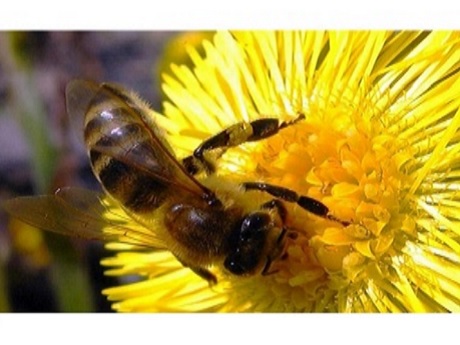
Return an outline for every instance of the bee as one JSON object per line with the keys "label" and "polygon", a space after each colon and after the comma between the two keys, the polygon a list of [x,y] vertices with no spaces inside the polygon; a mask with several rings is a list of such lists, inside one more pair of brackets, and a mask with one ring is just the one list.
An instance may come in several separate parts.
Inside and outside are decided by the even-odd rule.
{"label": "bee", "polygon": [[[168,250],[184,265],[213,285],[218,281],[211,269],[212,265],[220,267],[229,274],[239,276],[263,275],[270,274],[272,263],[285,255],[286,239],[296,234],[286,226],[287,210],[285,203],[294,203],[315,215],[348,225],[332,215],[327,206],[319,201],[286,188],[262,182],[246,182],[235,184],[223,177],[215,176],[216,168],[211,153],[218,157],[226,150],[246,142],[263,140],[304,119],[303,113],[290,122],[282,122],[275,118],[263,118],[248,122],[237,123],[202,142],[191,155],[181,159],[176,158],[163,133],[150,114],[151,109],[133,93],[120,86],[109,83],[97,84],[89,81],[73,80],[66,87],[66,107],[72,122],[81,127],[92,170],[102,187],[103,193],[70,187],[58,189],[54,195],[18,198],[7,201],[5,207],[10,214],[36,227],[63,234],[105,241],[116,241]],[[267,200],[254,208],[250,192],[267,195]],[[118,207],[123,209],[128,218],[106,216]]]}

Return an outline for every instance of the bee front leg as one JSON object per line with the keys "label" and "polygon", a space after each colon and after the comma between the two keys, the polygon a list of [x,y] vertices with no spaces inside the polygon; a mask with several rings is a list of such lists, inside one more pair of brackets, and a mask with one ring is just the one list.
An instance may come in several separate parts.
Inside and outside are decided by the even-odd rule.
{"label": "bee front leg", "polygon": [[[281,220],[283,225],[280,233],[276,241],[277,245],[280,247],[287,237],[289,238],[294,241],[297,237],[297,232],[293,230],[286,227],[285,224],[287,217],[287,210],[285,206],[281,200],[277,199],[273,199],[261,205],[261,209],[275,209]],[[262,270],[261,274],[265,276],[274,274],[278,272],[278,269],[272,269],[272,264],[274,259],[286,259],[288,255],[284,248],[282,249],[284,250],[273,257],[269,255],[266,258],[266,264]]]}
{"label": "bee front leg", "polygon": [[276,209],[277,212],[283,224],[286,222],[287,216],[287,210],[283,203],[278,199],[273,199],[269,201],[263,204],[262,204],[261,208],[266,209]]}
{"label": "bee front leg", "polygon": [[205,268],[197,266],[192,266],[188,265],[178,258],[176,257],[181,264],[185,267],[189,268],[190,269],[196,274],[207,281],[210,287],[215,286],[218,282],[217,277],[211,272]]}
{"label": "bee front leg", "polygon": [[207,281],[210,287],[211,287],[217,284],[218,282],[217,278],[213,273],[208,270],[204,268],[198,267],[189,267],[193,272],[199,276]]}
{"label": "bee front leg", "polygon": [[238,146],[246,142],[262,140],[278,133],[282,129],[294,124],[306,117],[301,113],[295,120],[280,123],[279,119],[273,118],[265,118],[256,120],[249,122],[241,122],[231,126],[214,136],[206,140],[195,149],[192,155],[183,159],[182,162],[187,171],[192,175],[196,174],[203,171],[209,175],[215,171],[215,167],[209,158],[205,157],[207,153],[214,151],[218,159],[228,148]]}
{"label": "bee front leg", "polygon": [[350,225],[350,222],[344,221],[337,218],[331,214],[329,208],[321,202],[315,199],[311,198],[307,196],[297,194],[295,191],[282,187],[261,182],[247,182],[242,184],[242,187],[246,190],[257,190],[265,192],[280,199],[290,202],[295,203],[304,209],[316,215],[326,219],[332,220],[346,226]]}

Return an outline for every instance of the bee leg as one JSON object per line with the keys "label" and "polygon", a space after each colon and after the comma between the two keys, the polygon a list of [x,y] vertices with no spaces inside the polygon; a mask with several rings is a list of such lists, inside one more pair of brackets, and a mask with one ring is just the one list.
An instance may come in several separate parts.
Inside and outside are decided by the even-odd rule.
{"label": "bee leg", "polygon": [[[276,209],[279,216],[283,224],[282,230],[279,235],[276,242],[280,246],[284,241],[286,237],[287,237],[293,240],[297,239],[297,232],[293,230],[289,229],[284,225],[286,221],[287,217],[287,210],[282,201],[278,199],[274,199],[262,204],[261,208],[270,209]],[[266,259],[266,263],[261,273],[263,275],[269,275],[277,273],[280,269],[270,269],[274,259],[285,259],[289,256],[283,247],[283,251],[279,252],[273,257],[269,255]]]}
{"label": "bee leg", "polygon": [[185,267],[190,269],[191,270],[200,277],[206,280],[208,283],[210,287],[216,285],[218,281],[216,276],[213,273],[206,269],[202,267],[196,266],[191,266],[186,263],[182,260],[176,256],[176,259]]}
{"label": "bee leg", "polygon": [[210,287],[211,287],[217,284],[218,281],[216,276],[208,270],[204,268],[200,267],[196,267],[186,266],[189,268],[196,274],[207,281]]}
{"label": "bee leg", "polygon": [[265,203],[260,207],[266,209],[271,209],[275,208],[277,211],[278,215],[279,215],[282,222],[285,223],[287,216],[287,210],[283,203],[278,199],[273,199]]}
{"label": "bee leg", "polygon": [[242,187],[246,190],[257,190],[265,192],[280,199],[284,200],[288,202],[296,203],[304,209],[314,214],[323,218],[335,221],[342,224],[344,226],[350,225],[350,223],[346,221],[341,220],[332,215],[328,207],[319,201],[315,199],[302,195],[298,195],[295,191],[282,187],[265,183],[259,182],[247,182],[242,184]]}
{"label": "bee leg", "polygon": [[192,155],[183,159],[182,164],[192,176],[204,170],[207,174],[211,174],[215,171],[215,167],[210,159],[206,157],[207,153],[214,151],[218,159],[228,148],[238,146],[246,142],[262,140],[278,133],[282,129],[294,124],[299,121],[305,118],[304,114],[300,114],[295,120],[280,123],[278,118],[267,118],[259,119],[249,122],[241,122],[231,126],[219,133],[206,140],[195,149]]}
{"label": "bee leg", "polygon": [[271,275],[276,273],[280,270],[277,269],[273,270],[270,270],[273,261],[272,258],[269,256],[267,256],[267,260],[265,265],[261,273],[264,276]]}
{"label": "bee leg", "polygon": [[[287,217],[287,210],[282,201],[278,199],[273,199],[261,205],[261,208],[264,208],[269,209],[276,208],[279,216],[283,224],[283,226],[286,221]],[[298,236],[298,235],[297,231],[283,227],[283,230],[278,239],[277,242],[280,243],[284,240],[285,236],[293,240],[295,240]]]}
{"label": "bee leg", "polygon": [[[285,260],[288,258],[288,254],[285,250],[285,248],[282,249],[284,250],[274,257],[273,257],[269,255],[266,257],[266,262],[263,269],[262,270],[261,274],[265,276],[270,275],[277,273],[280,269],[271,269],[274,260]],[[284,226],[277,240],[277,244],[281,244],[287,236],[288,237],[294,240],[297,236],[297,233],[292,231],[287,230]],[[293,234],[293,236],[290,235]]]}

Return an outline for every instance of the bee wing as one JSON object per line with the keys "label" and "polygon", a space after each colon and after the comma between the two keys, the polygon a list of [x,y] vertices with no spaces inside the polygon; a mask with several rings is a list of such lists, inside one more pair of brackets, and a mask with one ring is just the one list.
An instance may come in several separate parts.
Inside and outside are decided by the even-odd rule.
{"label": "bee wing", "polygon": [[[109,100],[112,107],[124,110],[124,116],[115,116],[110,119],[110,126],[101,127],[101,140],[91,144],[90,150],[113,158],[126,164],[162,182],[201,196],[211,192],[197,181],[194,177],[187,173],[185,169],[178,161],[153,119],[150,108],[134,94],[128,92],[115,84],[107,83],[99,85],[85,80],[74,80],[69,83],[66,89],[66,101],[67,111],[80,133],[84,133],[85,116],[89,109],[92,101],[97,97],[100,104],[104,99]],[[140,134],[123,135],[124,140],[120,140],[121,133],[126,133],[132,123],[133,119],[144,124],[145,133],[140,138]]]}
{"label": "bee wing", "polygon": [[79,188],[63,188],[56,191],[55,195],[47,195],[31,197],[20,197],[5,201],[4,207],[9,214],[35,227],[61,234],[93,240],[108,241],[115,241],[138,246],[156,248],[165,248],[163,241],[157,237],[153,231],[138,223],[127,215],[112,201],[107,198],[103,198],[102,194]]}
{"label": "bee wing", "polygon": [[84,123],[85,115],[91,102],[91,101],[96,94],[100,86],[94,82],[76,79],[69,82],[66,87],[66,106],[67,114],[69,115],[71,123],[75,133],[77,134],[81,144],[84,144]]}
{"label": "bee wing", "polygon": [[126,164],[151,177],[168,185],[174,186],[178,188],[200,196],[203,196],[212,193],[192,176],[187,173],[182,165],[177,160],[162,144],[156,137],[152,136],[148,144],[139,145],[133,149],[127,150],[121,150],[120,147],[98,145],[94,145],[91,150],[108,156]]}

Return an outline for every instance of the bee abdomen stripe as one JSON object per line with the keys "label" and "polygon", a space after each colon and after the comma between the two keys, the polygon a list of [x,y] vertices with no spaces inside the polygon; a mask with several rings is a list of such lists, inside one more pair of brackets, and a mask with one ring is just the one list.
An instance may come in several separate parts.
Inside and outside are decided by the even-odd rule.
{"label": "bee abdomen stripe", "polygon": [[[133,211],[140,212],[151,211],[157,208],[162,202],[166,196],[168,191],[168,186],[145,175],[140,173],[130,166],[110,157],[108,164],[99,171],[99,177],[101,182],[109,194],[120,201],[129,209]],[[103,156],[96,152],[99,157],[105,157]]]}

